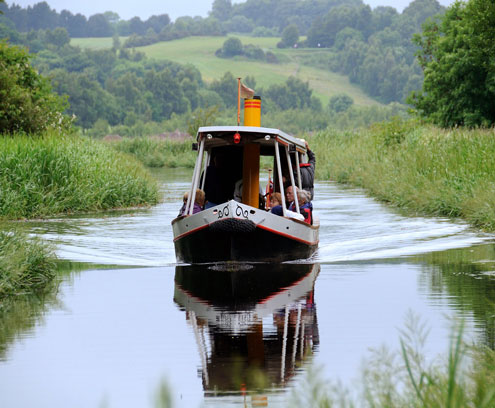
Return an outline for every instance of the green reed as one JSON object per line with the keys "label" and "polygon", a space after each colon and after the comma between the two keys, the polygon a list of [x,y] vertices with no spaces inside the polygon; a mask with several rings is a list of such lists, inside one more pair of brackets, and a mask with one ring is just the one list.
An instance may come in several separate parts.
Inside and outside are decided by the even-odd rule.
{"label": "green reed", "polygon": [[161,139],[149,137],[136,137],[134,138],[125,138],[121,140],[107,142],[111,146],[119,151],[131,154],[148,167],[167,167],[171,168],[182,167],[194,168],[196,152],[192,150],[193,138],[183,141],[177,141],[166,139]]}
{"label": "green reed", "polygon": [[26,235],[16,231],[0,231],[0,299],[12,295],[39,293],[45,290],[53,280],[55,276],[55,263],[54,256],[50,247],[43,243],[39,239],[33,238],[29,239]]}
{"label": "green reed", "polygon": [[85,138],[73,136],[62,136],[47,134],[39,137],[19,136],[10,137],[6,136],[0,137],[0,218],[11,219],[44,217],[57,214],[93,211],[124,207],[152,204],[158,202],[158,189],[157,184],[140,164],[131,157],[109,148],[102,143]]}
{"label": "green reed", "polygon": [[356,131],[342,132],[327,130],[314,135],[310,141],[312,148],[317,154],[317,176],[321,179],[329,179],[362,187],[379,199],[405,209],[410,212],[438,216],[461,217],[476,226],[491,231],[495,230],[495,134],[493,129],[441,129],[411,121],[407,122],[396,119],[386,123],[378,124],[368,129]]}
{"label": "green reed", "polygon": [[311,368],[303,379],[301,386],[293,391],[290,401],[290,406],[321,407],[371,407],[409,408],[413,407],[430,408],[458,408],[481,407],[486,408],[495,406],[495,352],[490,349],[477,346],[469,346],[463,340],[463,323],[458,324],[452,330],[451,341],[446,355],[427,361],[424,350],[428,331],[425,324],[420,322],[413,314],[406,319],[406,327],[400,332],[400,350],[392,350],[385,346],[371,350],[369,355],[364,359],[360,380],[353,382],[353,387],[349,389],[332,382],[324,381],[318,370]]}

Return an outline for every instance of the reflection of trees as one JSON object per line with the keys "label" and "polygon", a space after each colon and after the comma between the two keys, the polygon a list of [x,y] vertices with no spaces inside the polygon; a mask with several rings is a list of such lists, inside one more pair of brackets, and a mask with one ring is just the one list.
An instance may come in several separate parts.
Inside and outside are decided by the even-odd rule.
{"label": "reflection of trees", "polygon": [[481,329],[483,334],[483,343],[495,350],[495,245],[482,245],[466,249],[457,249],[424,255],[417,258],[426,263],[425,268],[426,273],[422,277],[423,281],[435,297],[440,294],[449,295],[449,302],[453,302],[460,311],[473,313],[477,327]]}
{"label": "reflection of trees", "polygon": [[[246,271],[213,271],[205,268],[193,270],[189,267],[177,267],[176,272],[176,288],[174,300],[185,309],[187,319],[191,325],[197,342],[202,366],[201,373],[205,391],[230,392],[250,391],[262,388],[282,386],[291,378],[307,357],[313,353],[319,343],[316,307],[313,301],[314,282],[320,265],[257,265]],[[209,295],[205,288],[214,286]]]}

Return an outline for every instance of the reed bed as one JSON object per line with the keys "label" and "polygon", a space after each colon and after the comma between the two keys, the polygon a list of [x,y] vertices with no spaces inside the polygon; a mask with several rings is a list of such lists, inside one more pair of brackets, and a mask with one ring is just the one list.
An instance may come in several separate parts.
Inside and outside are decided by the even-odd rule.
{"label": "reed bed", "polygon": [[163,139],[148,137],[137,137],[133,138],[127,138],[117,141],[112,141],[106,142],[111,146],[118,151],[131,154],[148,167],[164,167],[175,168],[180,167],[193,168],[195,163],[196,152],[192,150],[193,138],[182,141],[178,141],[167,139]]}
{"label": "reed bed", "polygon": [[493,129],[441,129],[411,121],[402,121],[397,119],[386,123],[377,124],[365,130],[346,132],[327,130],[314,135],[310,141],[312,148],[317,154],[317,177],[321,179],[329,179],[362,187],[377,198],[413,213],[438,216],[461,217],[477,227],[490,231],[495,231],[495,133]]}
{"label": "reed bed", "polygon": [[24,234],[17,231],[0,231],[0,299],[13,295],[18,296],[22,294],[29,294],[38,293],[44,290],[54,279],[56,266],[54,254],[48,245],[35,238],[30,239]]}
{"label": "reed bed", "polygon": [[148,174],[141,164],[129,156],[109,148],[100,142],[81,137],[46,134],[38,137],[22,136],[5,136],[0,138],[0,218],[7,219],[33,218],[51,216],[56,214],[95,211],[115,208],[153,204],[158,201],[158,185]]}

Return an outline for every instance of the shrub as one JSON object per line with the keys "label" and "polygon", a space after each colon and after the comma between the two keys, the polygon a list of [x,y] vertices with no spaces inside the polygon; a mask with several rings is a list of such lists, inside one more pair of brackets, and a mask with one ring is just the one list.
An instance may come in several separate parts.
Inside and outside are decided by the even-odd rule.
{"label": "shrub", "polygon": [[66,100],[52,92],[49,81],[37,73],[30,63],[30,56],[26,50],[16,46],[11,46],[0,40],[0,134],[17,132],[34,133],[41,132],[51,128],[61,132],[69,129],[72,121],[62,113],[67,106]]}

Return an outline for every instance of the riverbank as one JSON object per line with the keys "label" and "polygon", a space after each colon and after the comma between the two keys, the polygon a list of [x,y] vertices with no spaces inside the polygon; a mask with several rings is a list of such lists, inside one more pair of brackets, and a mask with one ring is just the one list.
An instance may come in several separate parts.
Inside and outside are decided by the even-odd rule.
{"label": "riverbank", "polygon": [[[117,152],[100,142],[73,136],[61,136],[57,134],[47,134],[39,136],[4,136],[0,138],[0,220],[8,220],[41,218],[64,214],[71,214],[125,207],[131,207],[156,204],[159,198],[158,186],[142,165],[128,155]],[[30,239],[17,231],[7,231],[0,231],[0,299],[6,296],[37,292],[52,281],[55,275],[54,257],[48,247],[40,241]]]}
{"label": "riverbank", "polygon": [[493,129],[442,129],[412,121],[395,120],[387,123],[376,124],[368,129],[345,132],[327,130],[314,135],[310,140],[311,147],[317,154],[317,179],[328,179],[361,187],[380,200],[406,210],[408,213],[462,218],[477,227],[489,231],[495,231],[495,134]]}
{"label": "riverbank", "polygon": [[18,136],[0,138],[0,215],[0,219],[15,219],[47,217],[59,214],[66,214],[154,204],[159,200],[157,184],[146,171],[141,164],[124,154],[116,152],[100,142],[81,137],[46,134],[40,137]]}

